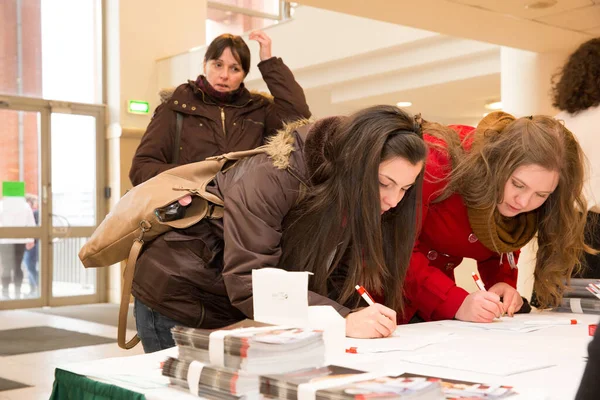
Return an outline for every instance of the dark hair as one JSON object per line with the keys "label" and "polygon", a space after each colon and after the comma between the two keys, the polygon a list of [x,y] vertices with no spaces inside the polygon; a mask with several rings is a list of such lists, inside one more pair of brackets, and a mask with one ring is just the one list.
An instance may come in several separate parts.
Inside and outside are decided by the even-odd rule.
{"label": "dark hair", "polygon": [[204,58],[204,62],[208,62],[210,60],[215,60],[219,59],[226,48],[230,48],[233,56],[240,64],[246,76],[249,73],[251,58],[250,50],[244,40],[239,36],[228,34],[222,34],[213,40],[207,49]]}
{"label": "dark hair", "polygon": [[563,67],[561,72],[554,77],[554,82],[558,79],[553,88],[553,105],[559,109],[574,114],[588,108],[596,106],[600,104],[600,38],[596,38],[583,43],[569,58],[567,62]]}
{"label": "dark hair", "polygon": [[[316,293],[334,298],[341,304],[347,304],[353,295],[356,306],[359,300],[353,288],[359,283],[376,293],[385,295],[385,305],[399,312],[403,309],[403,284],[416,236],[416,226],[419,221],[423,171],[419,175],[415,183],[405,194],[402,201],[394,208],[381,215],[379,180],[378,174],[381,161],[400,156],[415,165],[426,159],[426,148],[418,125],[412,116],[394,106],[374,106],[358,112],[342,122],[337,131],[324,145],[325,160],[315,171],[311,179],[313,183],[303,198],[288,214],[284,223],[280,264],[288,268],[293,267],[314,272],[309,288]],[[343,282],[332,282],[338,268],[348,268]]]}
{"label": "dark hair", "polygon": [[558,121],[551,117],[538,115],[518,118],[503,112],[493,112],[484,118],[466,140],[473,139],[470,150],[465,150],[457,133],[452,129],[434,123],[425,125],[426,134],[443,141],[452,160],[452,170],[449,175],[449,182],[441,196],[442,200],[453,193],[459,193],[468,207],[476,209],[491,210],[488,219],[492,225],[497,204],[504,198],[504,185],[519,166],[535,164],[559,173],[558,187],[536,211],[538,216],[536,265],[534,273],[535,279],[534,288],[541,305],[545,307],[560,304],[566,281],[578,264],[583,251],[594,252],[584,241],[587,204],[582,192],[583,188],[585,164],[583,152],[573,134]]}

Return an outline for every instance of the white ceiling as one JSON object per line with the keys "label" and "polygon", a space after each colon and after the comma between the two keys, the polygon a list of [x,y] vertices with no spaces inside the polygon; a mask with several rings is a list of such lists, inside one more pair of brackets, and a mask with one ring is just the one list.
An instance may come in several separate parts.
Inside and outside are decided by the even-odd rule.
{"label": "white ceiling", "polygon": [[489,102],[498,100],[500,91],[500,74],[491,74],[427,86],[375,96],[367,97],[343,103],[330,108],[330,104],[323,105],[321,97],[325,94],[321,91],[306,91],[307,99],[316,112],[323,110],[329,110],[328,114],[336,114],[345,115],[370,105],[383,104],[393,104],[404,100],[412,102],[412,106],[404,108],[413,114],[421,113],[424,119],[446,124],[461,124],[474,125],[482,118],[484,113],[490,111],[485,109],[484,105]]}
{"label": "white ceiling", "polygon": [[[532,51],[540,52],[572,50],[579,44],[592,37],[600,34],[600,0],[368,0],[300,0],[299,3],[335,11],[440,33],[456,37],[460,37]],[[533,9],[532,4],[545,2],[553,5],[547,8]]]}
{"label": "white ceiling", "polygon": [[[537,52],[558,52],[566,54],[591,37],[600,36],[600,0],[368,0],[299,0],[301,4],[352,15],[440,33],[449,39],[463,38]],[[393,63],[387,63],[389,71],[370,75],[358,81],[349,81],[335,87],[307,88],[307,98],[318,116],[325,114],[348,113],[360,108],[375,104],[393,104],[399,101],[410,101],[414,104],[408,110],[414,113],[422,111],[424,118],[444,123],[460,123],[475,124],[487,111],[484,106],[487,102],[500,99],[500,64],[499,47],[494,59],[498,67],[496,71],[489,67],[479,75],[452,77],[446,76],[447,80],[438,82],[413,82],[419,79],[418,71],[394,71]],[[416,62],[421,56],[411,55],[409,50],[399,49],[395,57],[407,56]],[[369,60],[368,56],[360,53],[359,60]],[[420,68],[432,69],[425,61]],[[469,66],[457,64],[457,71]],[[299,76],[303,78],[303,71],[298,71]],[[381,89],[388,82],[388,88]],[[495,62],[491,58],[487,64]]]}
{"label": "white ceiling", "polygon": [[590,33],[595,28],[600,28],[600,0],[504,0],[500,1],[496,0],[447,0],[451,2],[466,5],[500,14],[528,20],[552,26],[586,33]]}

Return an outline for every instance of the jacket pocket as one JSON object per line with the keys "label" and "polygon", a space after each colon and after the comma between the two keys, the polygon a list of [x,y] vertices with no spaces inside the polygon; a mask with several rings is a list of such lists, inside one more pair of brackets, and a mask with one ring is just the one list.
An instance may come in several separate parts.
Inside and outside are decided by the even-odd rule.
{"label": "jacket pocket", "polygon": [[265,134],[265,126],[264,122],[249,118],[244,118],[242,122],[242,134],[246,137],[250,137],[260,141]]}
{"label": "jacket pocket", "polygon": [[222,259],[222,250],[223,246],[222,241],[213,234],[208,223],[202,221],[189,230],[174,230],[169,232],[164,235],[164,239],[169,249],[172,262],[176,264],[180,277],[204,291],[213,291],[216,289],[215,284],[221,281]]}
{"label": "jacket pocket", "polygon": [[165,234],[164,240],[168,243],[170,248],[175,252],[179,252],[187,254],[192,257],[193,257],[196,262],[207,264],[211,261],[213,254],[204,241],[200,238],[183,234],[178,231],[170,231]]}

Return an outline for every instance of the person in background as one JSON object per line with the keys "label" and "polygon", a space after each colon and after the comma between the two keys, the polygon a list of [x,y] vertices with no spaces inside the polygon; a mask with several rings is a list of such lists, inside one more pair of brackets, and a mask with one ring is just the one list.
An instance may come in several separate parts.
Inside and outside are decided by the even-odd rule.
{"label": "person in background", "polygon": [[[414,118],[395,106],[373,106],[348,117],[330,117],[311,124],[291,124],[269,139],[267,153],[244,159],[232,168],[217,175],[208,190],[224,200],[224,215],[222,219],[205,219],[187,229],[170,231],[149,243],[138,260],[132,289],[138,334],[147,353],[175,345],[169,330],[176,325],[205,328],[219,328],[253,316],[252,269],[270,267],[313,272],[309,285],[309,305],[330,305],[346,318],[346,335],[353,337],[388,337],[396,328],[396,311],[403,308],[402,285],[416,234],[416,225],[426,147]],[[386,293],[384,303],[361,308],[361,299],[354,288],[358,283],[374,294]]]}
{"label": "person in background", "polygon": [[[26,249],[23,257],[23,261],[27,269],[27,273],[30,286],[30,296],[36,297],[39,293],[39,273],[37,269],[38,260],[39,256],[38,251],[39,251],[38,238],[33,241],[35,242],[31,242],[26,245]],[[32,194],[26,194],[25,198],[32,210],[36,226],[39,226],[39,218],[38,197]]]}
{"label": "person in background", "polygon": [[[554,106],[562,111],[555,118],[564,122],[565,126],[576,136],[582,148],[589,163],[589,177],[584,187],[589,209],[586,233],[586,239],[594,249],[600,249],[600,110],[600,38],[594,38],[584,43],[571,55],[559,74],[553,88]],[[586,253],[582,260],[583,268],[575,273],[574,277],[594,279],[600,279],[600,255],[596,254]]]}
{"label": "person in background", "polygon": [[[432,123],[424,123],[424,139],[430,145],[423,189],[423,223],[411,260],[405,286],[407,309],[404,322],[409,322],[413,317],[427,321],[449,319],[478,322],[489,322],[505,313],[511,316],[523,306],[523,299],[516,290],[519,250],[537,235],[539,248],[537,252],[534,286],[542,306],[554,305],[560,302],[566,281],[586,246],[583,237],[587,207],[582,191],[584,179],[584,155],[574,135],[558,121],[546,116],[515,117],[502,112],[494,112],[485,117],[475,129],[465,126],[447,127]],[[454,268],[460,264],[464,257],[476,259],[480,276],[487,290],[469,293],[454,283]]]}
{"label": "person in background", "polygon": [[[10,288],[11,282],[14,286],[14,296],[12,299],[21,299],[21,289],[23,278],[23,271],[21,266],[25,250],[34,247],[34,240],[26,238],[0,238],[1,289],[1,298],[5,300],[11,299],[10,294]],[[4,197],[0,199],[0,227],[30,227],[35,226],[35,222],[32,210],[23,197],[14,197],[17,201],[8,201],[8,197]]]}
{"label": "person in background", "polygon": [[280,58],[271,56],[271,40],[262,30],[250,33],[249,40],[256,40],[260,46],[260,61],[258,67],[273,97],[251,92],[246,89],[243,82],[250,70],[251,62],[249,48],[241,37],[228,34],[224,34],[214,39],[207,49],[204,58],[204,73],[195,80],[182,84],[174,90],[161,93],[163,104],[158,106],[134,156],[129,175],[132,185],[137,185],[168,169],[183,164],[201,161],[208,157],[234,151],[248,150],[263,144],[264,139],[282,127],[284,123],[311,117],[303,90],[295,80],[293,74]]}

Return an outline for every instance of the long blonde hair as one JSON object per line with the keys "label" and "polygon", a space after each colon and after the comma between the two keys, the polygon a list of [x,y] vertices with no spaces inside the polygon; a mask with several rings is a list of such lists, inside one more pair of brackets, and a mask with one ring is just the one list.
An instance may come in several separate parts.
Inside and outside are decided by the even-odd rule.
{"label": "long blonde hair", "polygon": [[444,199],[453,193],[460,194],[468,208],[490,210],[489,220],[492,224],[496,207],[503,200],[505,184],[517,168],[524,165],[536,164],[546,169],[559,171],[559,182],[557,188],[537,210],[538,218],[537,236],[538,245],[534,275],[535,281],[534,287],[538,300],[543,307],[559,305],[563,292],[574,268],[580,268],[580,258],[583,251],[595,252],[583,242],[587,211],[587,204],[582,192],[584,181],[585,163],[583,153],[573,134],[558,121],[548,116],[534,116],[518,118],[504,112],[494,112],[485,117],[478,126],[465,140],[472,141],[470,149],[465,150],[457,133],[453,130],[438,124],[427,123],[424,127],[425,133],[444,142],[452,163],[452,169],[448,178],[448,184],[439,198]]}

